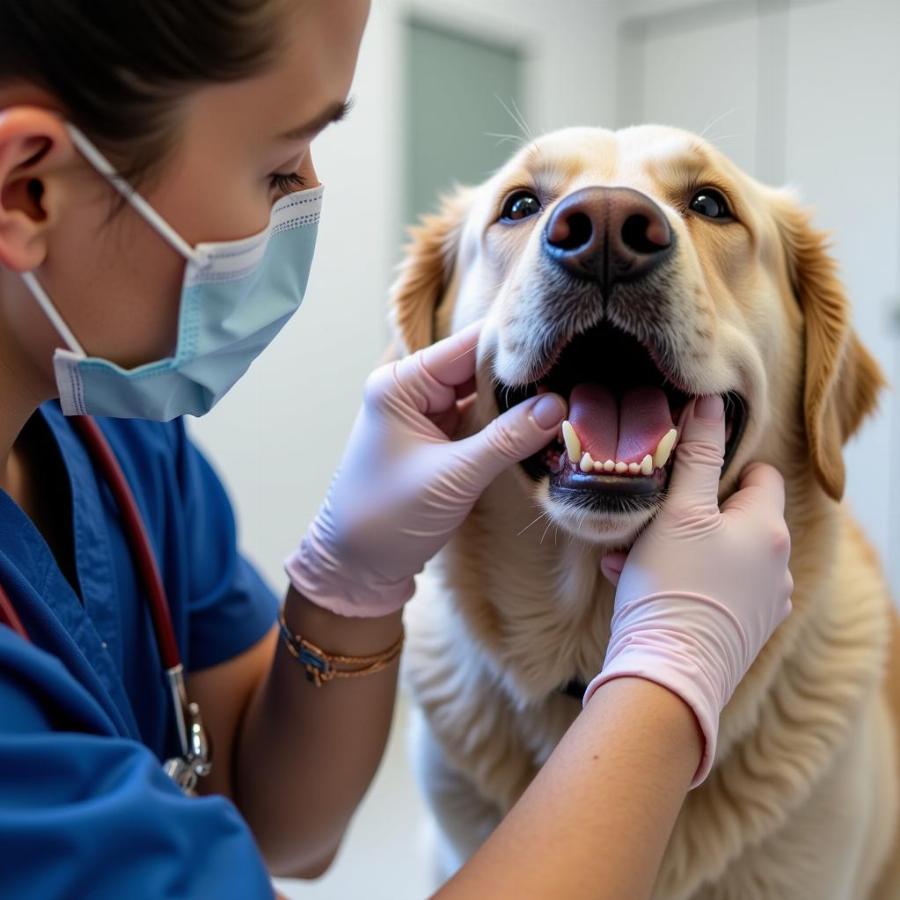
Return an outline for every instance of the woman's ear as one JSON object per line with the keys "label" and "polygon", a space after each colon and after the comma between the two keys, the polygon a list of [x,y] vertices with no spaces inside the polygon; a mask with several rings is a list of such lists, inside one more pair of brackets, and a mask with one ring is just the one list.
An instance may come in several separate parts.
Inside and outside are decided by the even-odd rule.
{"label": "woman's ear", "polygon": [[9,108],[0,113],[0,265],[17,272],[33,270],[43,262],[47,254],[47,235],[57,216],[56,202],[57,184],[52,176],[76,154],[63,122],[56,114],[44,108],[20,106]]}
{"label": "woman's ear", "polygon": [[827,234],[813,228],[809,213],[801,209],[787,193],[780,193],[773,209],[785,255],[793,291],[802,311],[805,325],[804,396],[804,415],[810,459],[818,481],[832,499],[841,500],[845,484],[845,470],[842,455],[843,445],[877,405],[878,395],[886,383],[879,366],[863,345],[851,325],[850,305],[838,276],[836,263],[829,253]]}
{"label": "woman's ear", "polygon": [[390,294],[390,316],[394,328],[398,352],[411,353],[434,342],[436,338],[435,318],[449,283],[456,260],[460,236],[466,213],[469,207],[470,192],[464,188],[451,195],[443,198],[437,213],[423,216],[418,225],[409,228],[410,240]]}

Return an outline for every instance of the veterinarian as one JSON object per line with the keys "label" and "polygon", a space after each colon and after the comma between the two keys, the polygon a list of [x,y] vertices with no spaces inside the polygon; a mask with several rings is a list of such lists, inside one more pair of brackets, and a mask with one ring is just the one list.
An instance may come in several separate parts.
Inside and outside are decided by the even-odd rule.
{"label": "veterinarian", "polygon": [[[39,4],[0,0],[0,619],[0,894],[16,898],[92,897],[260,898],[273,896],[268,873],[311,877],[327,869],[382,756],[394,702],[403,605],[414,593],[414,576],[451,535],[493,477],[548,443],[566,412],[563,399],[550,395],[524,402],[471,438],[452,440],[460,400],[471,393],[478,325],[372,375],[338,474],[314,523],[297,522],[298,548],[286,564],[291,584],[282,608],[236,548],[233,513],[213,470],[187,437],[180,415],[202,415],[231,387],[299,305],[307,282],[322,195],[309,157],[312,139],[344,113],[369,0],[46,0]],[[690,786],[703,780],[713,756],[719,711],[789,605],[788,544],[779,474],[757,464],[720,511],[716,498],[725,428],[720,398],[700,398],[683,432],[667,508],[629,553],[601,561],[618,587],[610,648],[581,715],[518,805],[466,868],[442,890],[446,896],[639,897],[648,895],[670,828]]]}

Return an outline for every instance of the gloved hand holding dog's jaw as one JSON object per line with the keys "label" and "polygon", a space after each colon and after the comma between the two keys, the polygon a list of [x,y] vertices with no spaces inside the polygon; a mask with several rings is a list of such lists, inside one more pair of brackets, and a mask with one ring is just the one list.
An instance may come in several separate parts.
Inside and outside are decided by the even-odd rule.
{"label": "gloved hand holding dog's jaw", "polygon": [[[472,392],[480,325],[473,325],[450,338],[373,372],[341,464],[319,513],[285,567],[296,590],[313,602],[342,616],[379,617],[398,610],[414,593],[414,577],[462,523],[485,488],[506,468],[540,450],[553,438],[566,412],[566,401],[550,393],[516,405],[470,438],[452,440],[460,419],[460,405]],[[705,751],[694,785],[706,778],[714,753],[719,714],[769,636],[790,611],[789,537],[783,516],[784,494],[782,478],[771,466],[753,465],[744,470],[740,489],[719,508],[717,495],[725,442],[725,419],[721,397],[700,398],[684,423],[665,506],[627,554],[606,557],[600,565],[617,587],[611,638],[602,672],[589,684],[584,703],[606,680],[631,674],[663,684],[693,709],[705,738]]]}
{"label": "gloved hand holding dog's jaw", "polygon": [[321,509],[297,550],[285,563],[292,585],[310,601],[344,616],[376,617],[397,611],[414,593],[414,577],[445,544],[467,516],[481,493],[503,470],[537,452],[553,439],[566,413],[566,401],[552,393],[533,398],[505,412],[477,434],[458,441],[452,438],[459,424],[460,402],[473,393],[479,323],[426,349],[376,370],[368,380],[365,396],[339,469]]}
{"label": "gloved hand holding dog's jaw", "polygon": [[616,677],[637,676],[659,683],[681,697],[694,712],[704,736],[705,750],[692,787],[704,781],[714,758],[719,715],[768,638],[790,612],[793,583],[789,570],[790,538],[784,518],[784,485],[780,474],[770,466],[753,463],[743,471],[739,490],[719,508],[717,494],[725,444],[725,419],[721,397],[698,398],[684,424],[666,505],[626,555],[612,554],[600,562],[605,575],[617,586],[610,641],[602,671],[589,685],[584,698],[585,705],[598,687]]}

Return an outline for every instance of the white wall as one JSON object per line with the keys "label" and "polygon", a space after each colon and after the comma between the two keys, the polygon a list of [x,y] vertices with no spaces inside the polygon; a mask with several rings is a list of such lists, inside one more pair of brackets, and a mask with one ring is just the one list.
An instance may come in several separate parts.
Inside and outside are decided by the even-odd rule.
{"label": "white wall", "polygon": [[[889,379],[896,383],[899,359],[896,328],[891,328],[891,311],[900,294],[900,2],[895,0],[832,0],[791,10],[786,177],[799,186],[806,201],[815,208],[820,225],[832,231],[834,248],[853,306],[855,324],[868,348],[875,354]],[[847,447],[847,500],[878,548],[892,581],[895,598],[900,598],[900,559],[897,554],[900,501],[900,407],[895,389],[883,396],[879,412]]]}
{"label": "white wall", "polygon": [[535,133],[569,124],[609,122],[612,114],[612,30],[607,23],[605,3],[557,0],[551,5],[543,0],[495,0],[489,7],[475,0],[375,0],[352,93],[357,100],[349,119],[324,133],[314,146],[314,158],[326,191],[316,256],[305,305],[246,376],[209,416],[192,422],[192,432],[222,474],[237,509],[243,547],[276,587],[282,587],[281,559],[295,543],[323,497],[358,405],[363,381],[387,343],[385,308],[403,209],[402,108],[403,19],[412,11],[478,34],[519,41],[527,50],[526,117]]}

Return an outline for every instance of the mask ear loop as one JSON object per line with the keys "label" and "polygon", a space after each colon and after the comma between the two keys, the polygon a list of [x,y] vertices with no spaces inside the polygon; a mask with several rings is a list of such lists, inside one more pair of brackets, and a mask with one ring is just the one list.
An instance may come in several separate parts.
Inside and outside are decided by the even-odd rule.
{"label": "mask ear loop", "polygon": [[60,336],[73,352],[83,357],[88,356],[65,321],[52,303],[49,297],[32,272],[28,271],[20,273],[24,282]]}
{"label": "mask ear loop", "polygon": [[158,212],[119,174],[115,168],[85,135],[75,126],[70,123],[65,124],[71,138],[76,147],[99,174],[103,176],[148,223],[182,256],[196,264],[202,264],[204,260],[203,254],[198,252],[180,236]]}
{"label": "mask ear loop", "polygon": [[[114,167],[82,132],[70,123],[66,123],[67,130],[74,144],[95,170],[110,183],[141,216],[181,255],[200,267],[205,263],[205,255],[191,247],[139,193],[118,173]],[[85,358],[87,354],[33,273],[29,271],[21,273],[21,277],[60,336],[72,351]]]}

